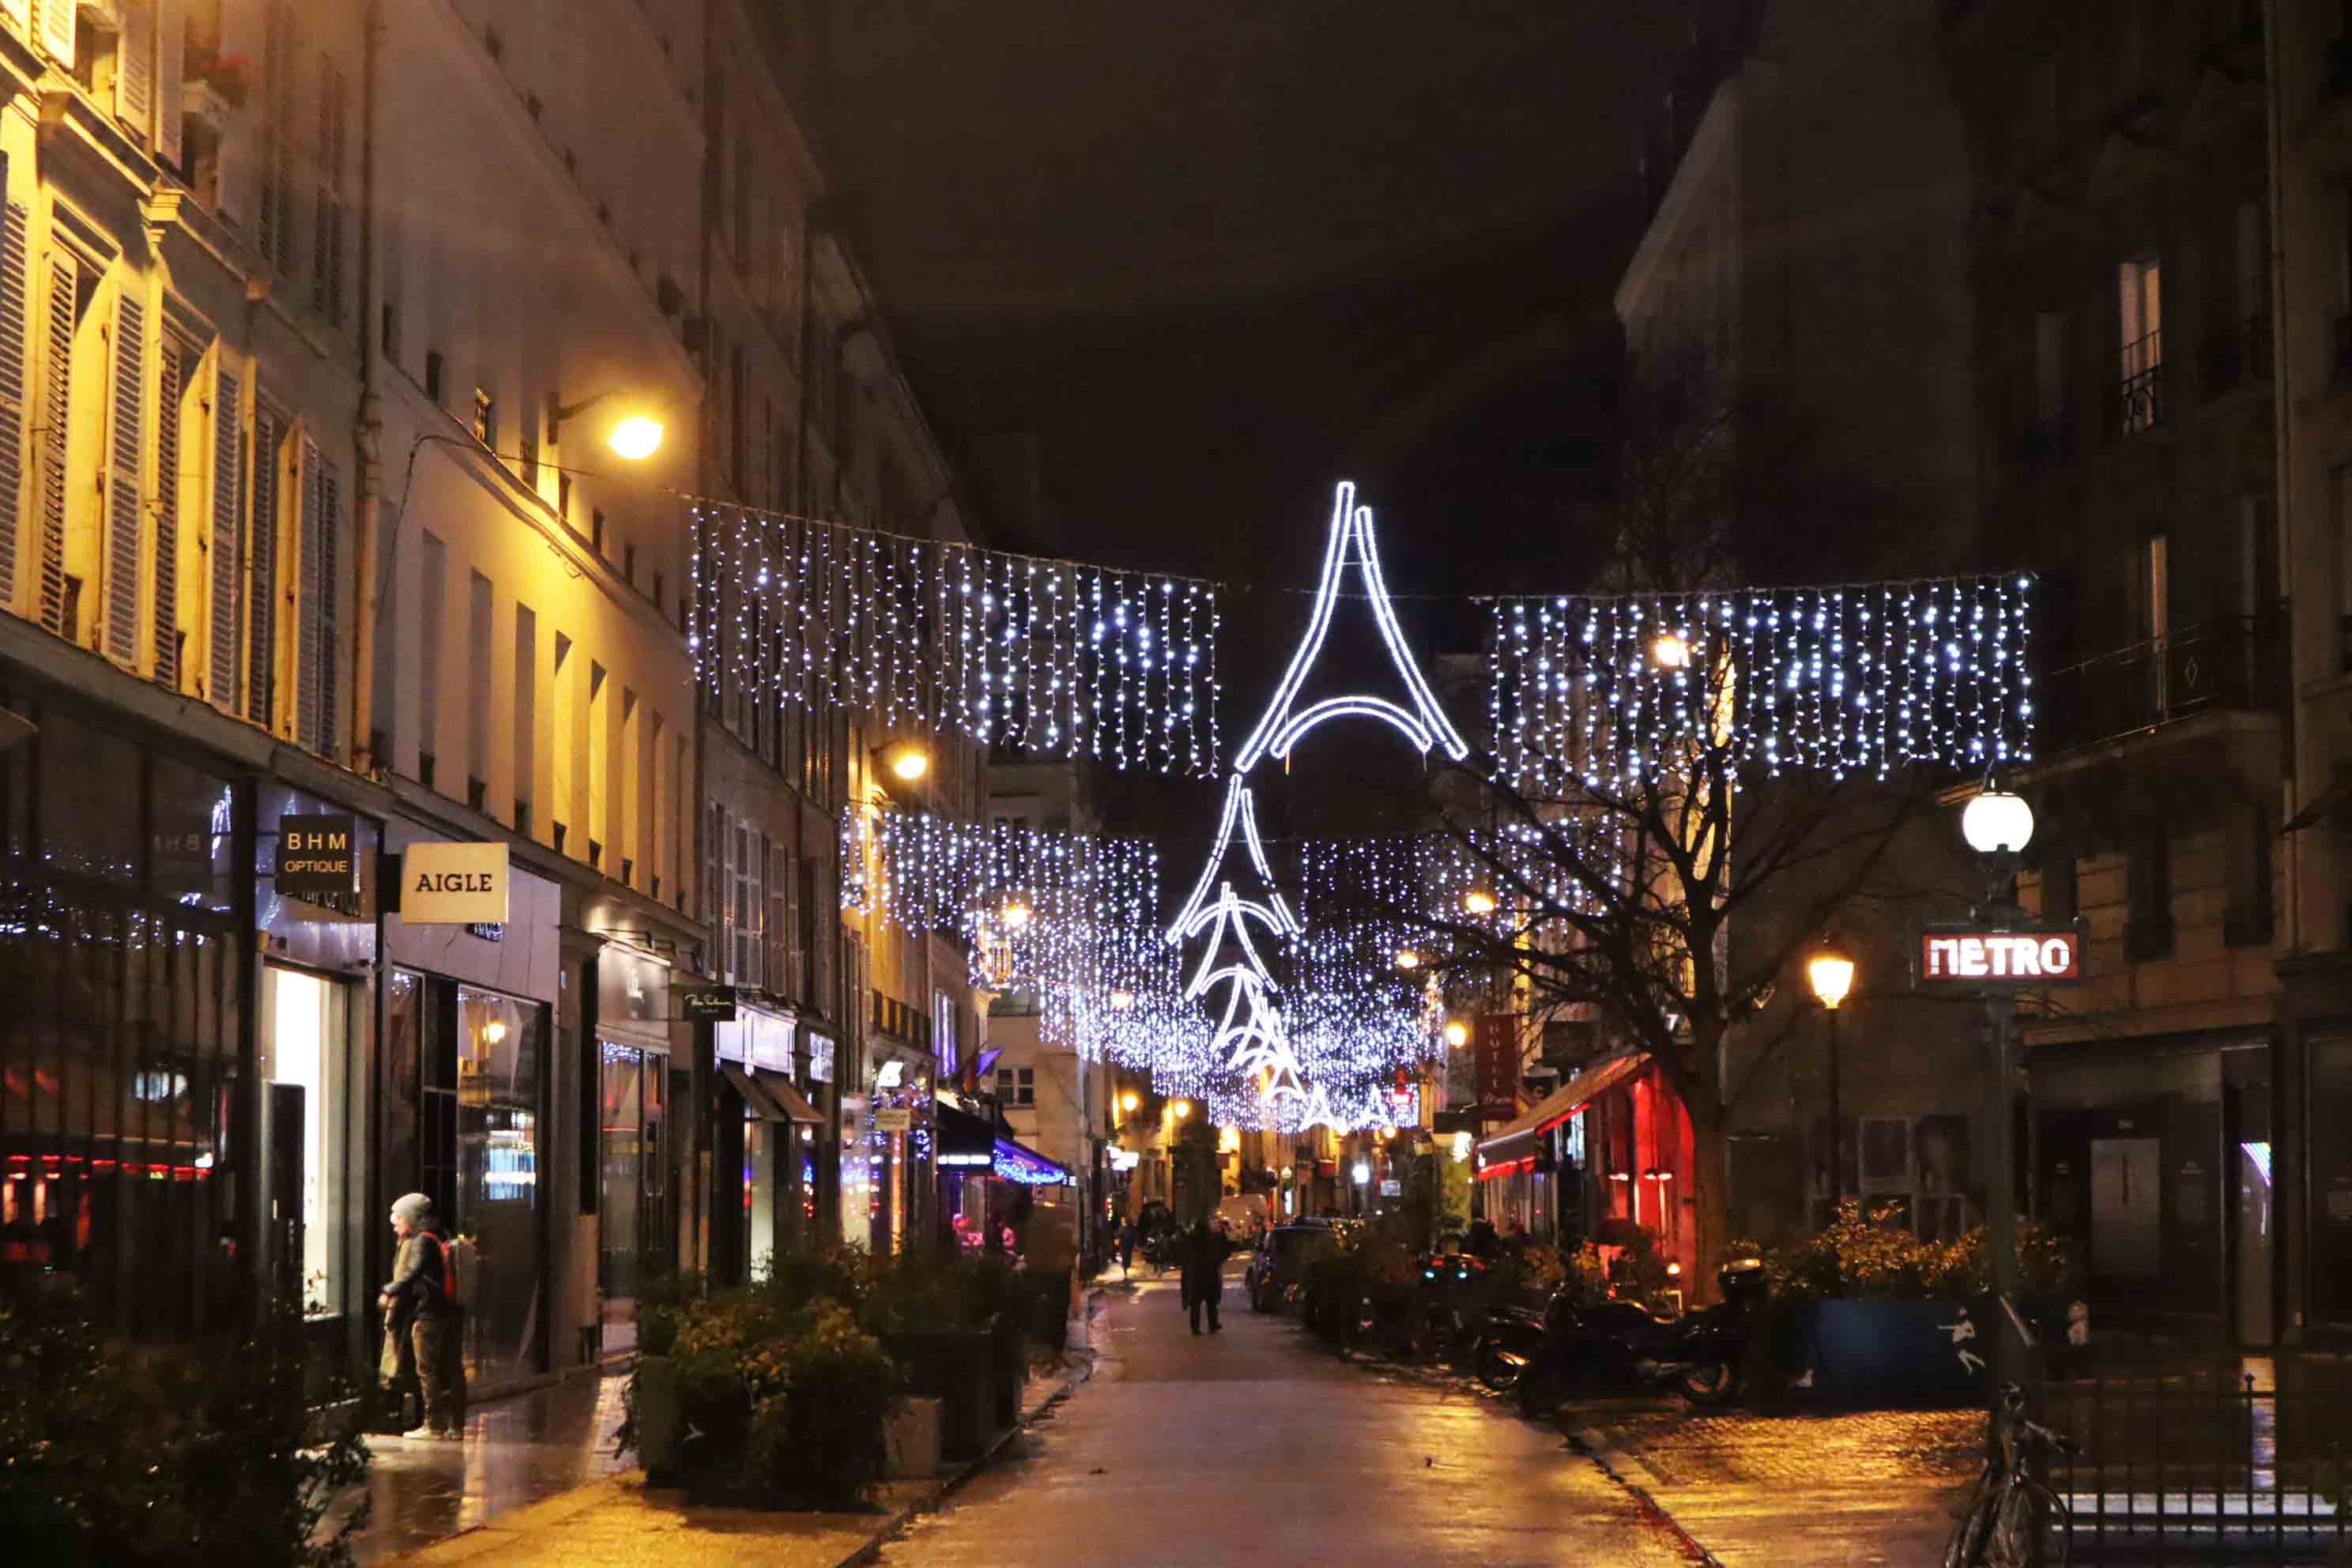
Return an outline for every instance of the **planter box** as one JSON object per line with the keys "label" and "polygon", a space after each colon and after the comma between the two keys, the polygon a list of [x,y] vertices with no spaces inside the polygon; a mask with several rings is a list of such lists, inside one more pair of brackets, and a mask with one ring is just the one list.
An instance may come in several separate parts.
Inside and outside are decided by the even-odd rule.
{"label": "planter box", "polygon": [[[1989,1369],[2000,1320],[1990,1297],[1963,1300],[1870,1300],[1834,1299],[1806,1304],[1784,1328],[1780,1356],[1785,1364],[1811,1369],[1811,1392],[1831,1398],[1861,1403],[1988,1396]],[[2032,1300],[2024,1309],[2041,1343],[2046,1367],[2066,1355],[2067,1303]]]}
{"label": "planter box", "polygon": [[887,1429],[887,1477],[892,1479],[928,1479],[938,1476],[941,1463],[941,1400],[917,1396],[901,1401]]}
{"label": "planter box", "polygon": [[649,1477],[660,1478],[677,1474],[682,1467],[686,1425],[682,1379],[671,1357],[640,1355],[634,1365],[632,1386],[635,1405],[638,1457]]}
{"label": "planter box", "polygon": [[1027,1377],[1026,1344],[1022,1323],[1010,1313],[998,1318],[991,1331],[990,1382],[991,1401],[990,1418],[994,1427],[1015,1426],[1019,1420],[1022,1388]]}
{"label": "planter box", "polygon": [[884,1336],[884,1347],[906,1372],[909,1394],[941,1401],[941,1441],[944,1456],[956,1459],[977,1456],[984,1447],[992,1429],[994,1352],[990,1330],[950,1330],[898,1332]]}

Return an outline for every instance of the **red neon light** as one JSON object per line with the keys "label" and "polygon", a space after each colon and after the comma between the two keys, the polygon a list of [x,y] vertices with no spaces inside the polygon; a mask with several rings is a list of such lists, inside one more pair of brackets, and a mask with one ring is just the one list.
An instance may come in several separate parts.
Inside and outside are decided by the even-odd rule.
{"label": "red neon light", "polygon": [[1519,1158],[1485,1167],[1479,1173],[1479,1180],[1499,1179],[1522,1169],[1531,1169],[1535,1163],[1535,1155],[1531,1153]]}

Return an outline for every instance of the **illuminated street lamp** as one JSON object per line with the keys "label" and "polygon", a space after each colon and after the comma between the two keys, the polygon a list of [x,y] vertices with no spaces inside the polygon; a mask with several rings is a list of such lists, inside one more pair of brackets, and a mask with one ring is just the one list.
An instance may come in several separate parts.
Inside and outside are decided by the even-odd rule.
{"label": "illuminated street lamp", "polygon": [[1492,913],[1497,905],[1493,894],[1483,889],[1474,889],[1465,894],[1463,901],[1465,911],[1474,916],[1481,916]]}
{"label": "illuminated street lamp", "polygon": [[1833,1209],[1843,1199],[1842,1118],[1838,1022],[1840,1006],[1851,990],[1856,963],[1832,941],[1826,940],[1808,963],[1807,974],[1814,994],[1828,1016],[1828,1068],[1827,1081],[1831,1196]]}
{"label": "illuminated street lamp", "polygon": [[913,745],[901,745],[889,753],[888,765],[893,775],[903,781],[910,783],[922,779],[929,771],[929,760],[928,753],[920,748]]}
{"label": "illuminated street lamp", "polygon": [[1970,799],[1963,809],[1961,827],[1965,841],[1980,856],[2021,855],[2031,841],[2035,823],[2031,805],[2021,796],[2000,788],[1996,782],[1988,778],[1985,787]]}
{"label": "illuminated street lamp", "polygon": [[1171,1110],[1176,1120],[1181,1121],[1189,1117],[1191,1108],[1189,1102],[1180,1100],[1174,1102]]}
{"label": "illuminated street lamp", "polygon": [[1134,1090],[1128,1090],[1120,1096],[1120,1105],[1122,1110],[1130,1113],[1137,1110],[1139,1104],[1139,1097]]}
{"label": "illuminated street lamp", "polygon": [[1654,641],[1651,651],[1654,661],[1661,669],[1678,670],[1688,668],[1691,661],[1691,651],[1687,641],[1677,633],[1663,632]]}
{"label": "illuminated street lamp", "polygon": [[1008,931],[1018,931],[1025,927],[1031,917],[1031,911],[1028,907],[1015,900],[1006,905],[1001,914],[1001,921]]}
{"label": "illuminated street lamp", "polygon": [[1395,954],[1394,961],[1395,967],[1402,971],[1411,971],[1416,969],[1423,961],[1421,955],[1413,950],[1406,949],[1399,952]]}
{"label": "illuminated street lamp", "polygon": [[1470,1037],[1470,1031],[1466,1024],[1458,1019],[1448,1021],[1444,1027],[1444,1037],[1449,1046],[1457,1047],[1466,1045]]}
{"label": "illuminated street lamp", "polygon": [[665,432],[660,421],[646,416],[634,416],[623,419],[614,426],[608,437],[608,445],[616,455],[627,461],[642,461],[653,456],[661,447]]}
{"label": "illuminated street lamp", "polygon": [[1108,998],[1111,1008],[1117,1011],[1129,1011],[1133,1006],[1136,1000],[1135,994],[1132,991],[1123,988],[1112,990]]}

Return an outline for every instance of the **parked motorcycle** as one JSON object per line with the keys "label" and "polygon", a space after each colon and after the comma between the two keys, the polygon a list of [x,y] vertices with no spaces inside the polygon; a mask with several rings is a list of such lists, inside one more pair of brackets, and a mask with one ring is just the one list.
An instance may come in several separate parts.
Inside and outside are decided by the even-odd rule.
{"label": "parked motorcycle", "polygon": [[1566,1387],[1673,1387],[1695,1405],[1719,1405],[1737,1398],[1749,1338],[1769,1289],[1761,1259],[1744,1258],[1729,1261],[1717,1272],[1722,1302],[1675,1319],[1662,1320],[1636,1302],[1614,1299],[1591,1306],[1580,1305],[1566,1290],[1555,1294],[1542,1315],[1539,1342],[1529,1354],[1523,1322],[1493,1351],[1501,1386],[1517,1392],[1525,1413],[1544,1415]]}

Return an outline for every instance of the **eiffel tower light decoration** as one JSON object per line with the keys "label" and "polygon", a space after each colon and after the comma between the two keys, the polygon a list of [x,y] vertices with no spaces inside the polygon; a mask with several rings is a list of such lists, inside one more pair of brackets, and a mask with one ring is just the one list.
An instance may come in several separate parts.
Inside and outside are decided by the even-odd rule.
{"label": "eiffel tower light decoration", "polygon": [[[1217,1025],[1207,1051],[1211,1073],[1219,1079],[1257,1082],[1260,1123],[1300,1131],[1320,1122],[1342,1132],[1381,1119],[1378,1100],[1360,1106],[1344,1090],[1336,1101],[1328,1083],[1311,1080],[1293,1042],[1273,978],[1251,928],[1269,944],[1302,940],[1307,931],[1277,887],[1259,833],[1249,774],[1267,760],[1285,763],[1304,735],[1332,720],[1362,718],[1387,723],[1425,757],[1434,749],[1459,762],[1469,748],[1444,711],[1403,638],[1382,577],[1370,507],[1358,505],[1353,482],[1338,484],[1319,584],[1307,627],[1268,707],[1234,761],[1213,846],[1181,910],[1163,933],[1171,945],[1202,941],[1203,952],[1183,991],[1188,1002],[1223,991],[1222,1003],[1208,1004]],[[1326,699],[1300,708],[1297,700],[1324,648],[1346,574],[1356,570],[1384,647],[1404,688],[1405,704],[1365,693]],[[1254,873],[1257,886],[1248,897],[1236,890],[1235,878]],[[1229,866],[1237,835],[1247,858]]]}

